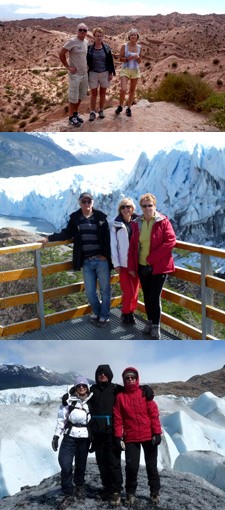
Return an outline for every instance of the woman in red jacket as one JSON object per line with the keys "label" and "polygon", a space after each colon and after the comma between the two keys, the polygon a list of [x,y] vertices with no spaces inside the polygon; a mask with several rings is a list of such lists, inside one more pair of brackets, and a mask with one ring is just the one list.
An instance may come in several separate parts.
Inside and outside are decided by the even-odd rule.
{"label": "woman in red jacket", "polygon": [[141,196],[139,203],[143,211],[143,215],[132,222],[132,234],[129,247],[128,256],[128,270],[130,274],[134,276],[139,275],[140,280],[144,296],[145,307],[148,320],[145,328],[144,333],[151,335],[151,339],[160,339],[160,325],[161,303],[160,298],[164,282],[166,278],[166,274],[174,271],[174,263],[171,251],[176,243],[176,237],[172,226],[168,218],[160,213],[156,209],[156,197],[149,193]]}
{"label": "woman in red jacket", "polygon": [[122,375],[124,383],[124,392],[119,393],[116,397],[113,409],[114,425],[114,433],[116,438],[116,442],[119,449],[122,439],[125,444],[126,474],[126,482],[127,506],[132,507],[135,502],[135,496],[137,485],[137,476],[139,467],[141,446],[143,447],[148,481],[150,488],[150,499],[153,504],[157,504],[159,500],[160,481],[157,466],[157,447],[161,441],[161,435],[162,431],[159,419],[159,413],[157,405],[153,400],[149,401],[145,398],[139,385],[139,375],[137,370],[133,367],[129,367],[124,370]]}

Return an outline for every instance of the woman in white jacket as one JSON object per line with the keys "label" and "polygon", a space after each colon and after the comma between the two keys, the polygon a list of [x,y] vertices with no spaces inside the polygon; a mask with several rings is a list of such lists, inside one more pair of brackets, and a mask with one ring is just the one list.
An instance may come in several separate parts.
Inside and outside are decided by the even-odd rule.
{"label": "woman in white jacket", "polygon": [[[87,458],[90,445],[90,440],[88,426],[91,417],[89,405],[92,395],[88,381],[85,377],[79,376],[75,381],[74,385],[68,392],[67,406],[61,405],[58,412],[57,420],[57,424],[52,442],[52,449],[57,452],[59,438],[63,433],[63,439],[60,446],[58,459],[61,469],[61,482],[62,490],[65,495],[65,506],[73,501],[73,493],[74,491],[73,480],[76,487],[76,497],[79,499],[85,499],[84,481],[86,468]],[[73,460],[75,457],[75,467],[73,476]]]}
{"label": "woman in white jacket", "polygon": [[111,244],[111,256],[114,269],[119,273],[120,279],[120,283],[122,294],[122,310],[121,319],[124,324],[135,324],[134,312],[137,307],[139,284],[139,280],[138,276],[134,277],[129,274],[127,268],[127,260],[131,231],[131,221],[138,217],[134,212],[135,208],[135,204],[131,198],[123,198],[118,205],[118,215],[112,223],[110,228]]}

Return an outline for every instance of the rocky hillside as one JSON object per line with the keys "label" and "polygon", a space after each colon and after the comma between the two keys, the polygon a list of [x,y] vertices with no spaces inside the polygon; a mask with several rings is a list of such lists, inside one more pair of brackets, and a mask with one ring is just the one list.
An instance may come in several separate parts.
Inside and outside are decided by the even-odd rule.
{"label": "rocky hillside", "polygon": [[177,396],[181,396],[183,395],[191,397],[197,397],[204,392],[209,391],[220,397],[225,397],[225,364],[221,369],[204,374],[194,376],[185,382],[177,381],[166,383],[160,383],[154,384],[149,383],[152,387],[154,389],[155,395],[166,394],[173,394]]}
{"label": "rocky hillside", "polygon": [[[127,38],[128,29],[132,26],[136,27],[140,32],[140,40],[143,50],[143,57],[141,66],[142,76],[138,85],[137,95],[140,99],[145,95],[148,88],[154,89],[168,72],[177,73],[189,72],[200,76],[216,90],[225,91],[225,15],[219,15],[213,14],[202,16],[194,14],[185,14],[173,13],[169,15],[145,16],[116,16],[104,18],[91,17],[82,19],[89,26],[88,39],[92,41],[92,30],[97,25],[102,26],[105,31],[105,41],[109,43],[112,49],[115,61],[116,71],[116,76],[108,93],[107,100],[108,107],[118,97],[119,85],[119,52],[121,45]],[[0,25],[1,42],[0,55],[2,66],[2,81],[3,93],[0,99],[0,109],[4,123],[13,118],[16,126],[16,130],[24,131],[31,130],[35,122],[41,119],[43,126],[49,125],[49,119],[56,111],[57,119],[64,116],[67,105],[67,71],[62,67],[58,56],[59,50],[65,41],[75,33],[77,23],[82,21],[71,18],[62,17],[53,19],[30,19],[18,21],[5,22]],[[89,101],[83,103],[84,112],[89,110]],[[6,123],[3,131],[8,131]]]}
{"label": "rocky hillside", "polygon": [[[39,485],[31,487],[27,486],[23,487],[20,492],[12,496],[7,497],[0,500],[0,510],[16,510],[21,507],[24,510],[37,510],[41,507],[42,510],[72,510],[73,507],[77,510],[107,510],[109,506],[108,502],[104,502],[96,500],[96,496],[100,486],[98,469],[94,460],[89,460],[87,466],[86,483],[87,497],[85,501],[81,502],[74,498],[74,506],[69,506],[63,505],[63,497],[60,487],[60,475],[58,474],[43,480]],[[157,510],[222,510],[224,507],[224,492],[205,481],[201,478],[193,474],[164,469],[160,476],[161,482],[161,498],[160,505],[157,505]],[[149,502],[149,491],[147,483],[146,471],[144,466],[140,466],[138,477],[137,504],[136,508],[140,510],[145,510],[150,509]],[[124,503],[125,495],[124,493],[121,508],[125,508]]]}

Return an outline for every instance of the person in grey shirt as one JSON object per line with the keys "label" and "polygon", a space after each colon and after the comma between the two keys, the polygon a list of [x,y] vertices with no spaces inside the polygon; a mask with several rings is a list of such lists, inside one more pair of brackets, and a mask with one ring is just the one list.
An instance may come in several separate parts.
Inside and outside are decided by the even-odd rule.
{"label": "person in grey shirt", "polygon": [[70,39],[64,44],[59,53],[59,56],[62,63],[68,70],[69,89],[68,90],[69,112],[69,123],[73,126],[78,127],[83,123],[83,119],[79,116],[78,112],[81,101],[86,98],[88,89],[87,59],[87,53],[88,41],[84,38],[86,38],[88,28],[84,23],[80,23],[77,27],[77,33],[76,37]]}

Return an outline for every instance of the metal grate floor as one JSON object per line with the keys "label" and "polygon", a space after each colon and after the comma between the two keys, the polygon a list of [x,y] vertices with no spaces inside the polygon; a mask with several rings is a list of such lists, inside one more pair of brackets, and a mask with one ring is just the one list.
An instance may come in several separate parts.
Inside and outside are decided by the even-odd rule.
{"label": "metal grate floor", "polygon": [[[66,339],[83,340],[136,340],[141,339],[152,340],[148,335],[144,335],[143,331],[146,321],[138,315],[136,315],[136,325],[124,325],[120,319],[121,311],[117,308],[113,308],[111,311],[110,322],[106,327],[102,328],[90,323],[88,315],[54,325],[49,327],[44,330],[39,330],[24,334],[21,338],[23,339],[52,340],[62,340]],[[166,331],[161,328],[161,339],[164,340],[172,340],[170,339],[178,340],[179,338]]]}

